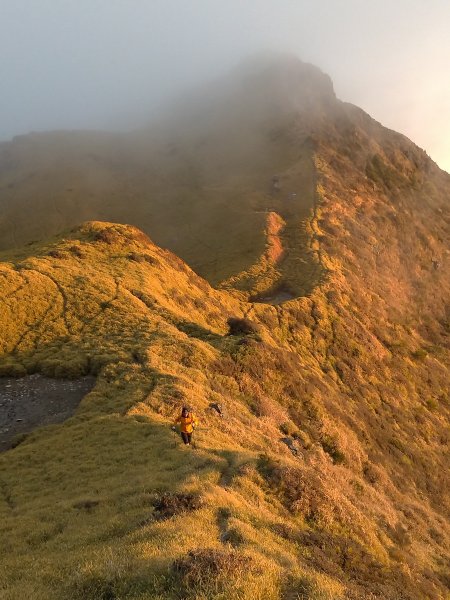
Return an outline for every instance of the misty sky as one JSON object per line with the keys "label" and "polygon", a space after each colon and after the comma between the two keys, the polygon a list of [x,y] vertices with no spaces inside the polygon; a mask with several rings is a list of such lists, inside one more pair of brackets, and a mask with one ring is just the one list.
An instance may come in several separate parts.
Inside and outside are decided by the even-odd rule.
{"label": "misty sky", "polygon": [[268,50],[294,52],[303,60],[314,63],[332,77],[338,97],[360,106],[385,125],[402,132],[427,151],[440,166],[450,172],[450,0],[287,0],[0,0],[0,140],[20,133],[59,128],[123,128],[149,116],[156,106],[174,93],[220,75],[249,55]]}

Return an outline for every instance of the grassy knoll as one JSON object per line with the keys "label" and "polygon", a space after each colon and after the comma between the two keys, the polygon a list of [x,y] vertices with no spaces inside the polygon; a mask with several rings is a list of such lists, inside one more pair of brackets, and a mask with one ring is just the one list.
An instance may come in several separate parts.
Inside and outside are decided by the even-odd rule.
{"label": "grassy knoll", "polygon": [[[7,375],[41,372],[54,377],[77,377],[91,372],[98,379],[93,391],[84,398],[74,416],[63,424],[36,429],[12,450],[0,455],[0,599],[128,599],[265,600],[365,598],[388,599],[445,598],[445,461],[447,351],[437,338],[425,357],[416,353],[418,344],[428,344],[418,331],[410,333],[386,319],[386,339],[396,327],[404,352],[380,342],[349,295],[341,269],[330,253],[321,257],[330,270],[328,279],[308,297],[293,300],[280,307],[243,302],[240,292],[213,289],[173,254],[158,247],[132,226],[93,222],[66,233],[65,237],[1,255],[0,370]],[[182,402],[192,404],[200,420],[195,449],[184,447],[169,427]],[[228,335],[228,317],[251,319],[255,333]],[[220,402],[225,415],[222,419],[209,405]]]}

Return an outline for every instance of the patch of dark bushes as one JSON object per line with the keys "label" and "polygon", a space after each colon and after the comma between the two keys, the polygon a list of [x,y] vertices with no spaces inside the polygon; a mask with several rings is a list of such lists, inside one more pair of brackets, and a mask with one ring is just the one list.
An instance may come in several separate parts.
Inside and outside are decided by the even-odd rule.
{"label": "patch of dark bushes", "polygon": [[194,298],[191,300],[193,305],[200,311],[202,311],[206,310],[207,306],[206,302],[201,298]]}
{"label": "patch of dark bushes", "polygon": [[140,263],[144,263],[145,262],[149,264],[154,265],[158,264],[158,261],[153,257],[149,255],[136,252],[132,252],[128,254],[127,258],[132,261]]}
{"label": "patch of dark bushes", "polygon": [[261,456],[258,465],[258,469],[275,495],[289,511],[295,515],[301,515],[308,524],[315,527],[322,527],[339,519],[339,507],[330,495],[319,475],[309,469],[284,465],[266,456]]}
{"label": "patch of dark bushes", "polygon": [[[294,513],[302,513],[306,518],[313,517],[314,508],[309,506],[310,502],[309,496],[312,489],[311,481],[306,481],[304,472],[299,468],[290,467],[281,465],[265,455],[262,455],[258,463],[258,470],[278,497],[289,510]],[[312,493],[318,502],[319,496],[320,495]]]}
{"label": "patch of dark bushes", "polygon": [[203,505],[203,501],[201,497],[195,494],[181,493],[171,493],[167,492],[158,497],[154,503],[155,519],[160,520],[168,519],[174,516],[186,512],[197,510]]}
{"label": "patch of dark bushes", "polygon": [[236,335],[234,336],[258,334],[260,332],[260,328],[257,324],[250,320],[245,318],[231,317],[226,321],[229,327],[229,335]]}
{"label": "patch of dark bushes", "polygon": [[128,237],[145,246],[153,247],[153,243],[149,237],[143,232],[139,229],[133,227],[131,232]]}
{"label": "patch of dark bushes", "polygon": [[78,258],[84,258],[85,254],[84,253],[79,246],[74,245],[69,248],[69,250],[72,254]]}
{"label": "patch of dark bushes", "polygon": [[212,548],[210,549],[202,549],[192,550],[185,556],[174,561],[173,566],[173,570],[181,579],[185,587],[189,589],[197,589],[197,587],[210,583],[216,583],[219,578],[225,582],[235,575],[247,571],[251,568],[252,558],[232,548],[223,549],[219,548]]}
{"label": "patch of dark bushes", "polygon": [[332,535],[328,532],[316,531],[308,531],[301,536],[300,543],[309,549],[309,562],[313,564],[315,568],[334,576],[339,575],[342,571],[353,579],[365,582],[369,581],[382,583],[386,575],[382,564],[374,559],[364,547],[350,538]]}
{"label": "patch of dark bushes", "polygon": [[206,340],[212,337],[217,337],[211,331],[193,322],[184,321],[180,321],[174,324],[180,332],[181,331],[187,335],[191,337],[197,338],[202,340]]}
{"label": "patch of dark bushes", "polygon": [[396,169],[385,163],[383,159],[379,154],[375,154],[368,162],[366,166],[366,176],[381,186],[386,188],[390,191],[408,184],[408,179]]}
{"label": "patch of dark bushes", "polygon": [[45,376],[58,379],[75,379],[90,374],[90,362],[88,357],[80,355],[80,356],[66,361],[55,359],[45,359],[39,362],[39,371]]}
{"label": "patch of dark bushes", "polygon": [[380,476],[379,469],[369,462],[366,462],[363,467],[363,475],[367,482],[368,481],[371,485],[375,485],[380,479]]}
{"label": "patch of dark bushes", "polygon": [[118,241],[119,237],[120,237],[118,233],[111,229],[104,229],[95,233],[94,238],[95,241],[100,242],[111,245]]}
{"label": "patch of dark bushes", "polygon": [[133,290],[130,290],[131,294],[133,295],[144,303],[148,308],[153,309],[156,307],[156,301],[152,298],[143,292],[139,290],[135,289],[131,289]]}
{"label": "patch of dark bushes", "polygon": [[234,528],[229,528],[221,534],[220,539],[222,543],[229,544],[234,547],[240,546],[245,542],[244,538],[242,534],[238,529]]}
{"label": "patch of dark bushes", "polygon": [[64,258],[64,254],[61,250],[53,249],[54,250],[50,250],[47,255],[50,257],[57,259],[61,259]]}
{"label": "patch of dark bushes", "polygon": [[27,373],[27,369],[21,364],[7,357],[4,362],[2,360],[0,363],[0,377],[16,377],[14,378],[24,377]]}
{"label": "patch of dark bushes", "polygon": [[234,378],[239,374],[240,370],[238,365],[236,361],[230,356],[226,354],[223,354],[213,363],[212,368],[212,372],[219,374],[223,376]]}
{"label": "patch of dark bushes", "polygon": [[343,464],[346,460],[345,456],[339,448],[336,440],[334,440],[331,436],[325,435],[321,438],[320,442],[324,451],[330,456],[334,464]]}
{"label": "patch of dark bushes", "polygon": [[406,526],[398,522],[395,527],[387,526],[387,533],[397,547],[403,548],[408,546],[412,543],[411,537]]}
{"label": "patch of dark bushes", "polygon": [[286,540],[291,541],[298,543],[300,536],[300,530],[295,529],[289,525],[284,523],[276,523],[271,526],[271,530],[277,535],[281,537]]}

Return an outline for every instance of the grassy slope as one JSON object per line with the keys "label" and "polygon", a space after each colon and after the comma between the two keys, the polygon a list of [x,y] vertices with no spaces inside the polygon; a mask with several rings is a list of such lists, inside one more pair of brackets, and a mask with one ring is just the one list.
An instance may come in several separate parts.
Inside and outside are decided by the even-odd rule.
{"label": "grassy slope", "polygon": [[[446,435],[448,355],[441,338],[432,344],[421,329],[401,329],[402,351],[382,340],[370,318],[364,319],[363,291],[344,276],[338,253],[322,250],[321,257],[330,275],[308,298],[301,298],[279,307],[241,302],[237,293],[214,290],[175,256],[157,247],[131,226],[91,223],[53,242],[2,255],[1,368],[3,373],[41,372],[57,376],[75,376],[89,371],[98,374],[96,389],[83,400],[75,416],[62,425],[38,429],[14,449],[1,456],[1,599],[104,598],[290,599],[299,596],[313,599],[362,598],[444,598],[446,529],[443,443]],[[201,421],[196,450],[184,448],[168,426],[184,400],[194,405]],[[154,506],[166,491],[195,494],[202,501],[192,509],[161,520]],[[247,316],[261,326],[260,336],[225,336],[227,316]],[[326,204],[328,173],[320,175],[325,208],[329,211],[321,226],[334,219],[348,228],[337,199]],[[383,316],[387,333],[399,332],[398,319]],[[211,402],[221,402],[227,416],[223,420],[208,408]],[[299,452],[295,457],[280,439],[284,437]],[[321,237],[318,218],[310,224]],[[431,324],[441,331],[438,315]]]}

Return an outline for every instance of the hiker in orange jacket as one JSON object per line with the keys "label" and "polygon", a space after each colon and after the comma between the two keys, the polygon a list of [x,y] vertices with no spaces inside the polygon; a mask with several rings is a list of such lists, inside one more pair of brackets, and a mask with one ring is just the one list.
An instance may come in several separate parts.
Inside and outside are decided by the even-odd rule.
{"label": "hiker in orange jacket", "polygon": [[195,426],[197,426],[198,422],[192,412],[191,413],[185,405],[182,409],[181,415],[176,419],[173,427],[172,428],[175,432],[176,428],[176,424],[180,424],[180,428],[181,436],[185,445],[191,445],[192,434]]}

